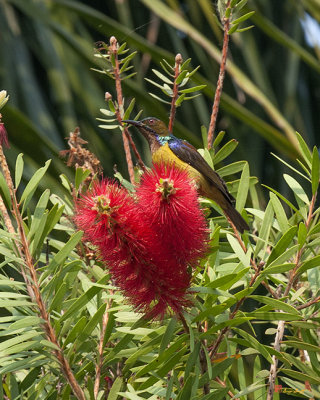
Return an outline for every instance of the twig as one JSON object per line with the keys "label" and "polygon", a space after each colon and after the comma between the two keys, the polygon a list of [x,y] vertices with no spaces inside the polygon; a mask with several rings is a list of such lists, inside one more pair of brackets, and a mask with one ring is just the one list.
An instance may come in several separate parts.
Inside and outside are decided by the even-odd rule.
{"label": "twig", "polygon": [[[277,370],[278,360],[275,354],[272,358],[272,364],[269,371],[269,381],[268,379],[269,387],[267,396],[267,400],[272,400],[273,398],[275,387],[275,382],[277,375]],[[296,255],[295,266],[290,274],[289,280],[284,292],[284,297],[288,296],[290,291],[293,286],[296,279],[296,274],[299,267],[302,255],[304,250],[304,246],[303,245]],[[274,347],[275,350],[280,351],[280,344],[283,338],[285,326],[285,321],[279,321],[275,338]],[[309,208],[306,224],[307,232],[311,222],[316,199],[316,194],[314,194],[310,203]]]}
{"label": "twig", "polygon": [[[221,386],[226,387],[226,383],[223,381],[218,377],[217,378],[216,376],[215,381],[218,382]],[[228,394],[231,398],[234,398],[234,395],[229,389]]]}
{"label": "twig", "polygon": [[106,301],[106,308],[103,316],[101,333],[100,334],[100,338],[98,350],[98,361],[96,367],[96,374],[94,386],[94,398],[98,397],[100,383],[102,366],[103,364],[103,354],[104,340],[106,329],[109,319],[109,310],[111,306],[112,301]]}
{"label": "twig", "polygon": [[177,78],[179,77],[180,71],[180,66],[183,60],[181,55],[182,54],[178,53],[175,58],[175,71],[173,89],[172,88],[173,93],[171,103],[170,115],[169,120],[168,128],[169,132],[172,132],[176,111],[176,101],[178,97],[178,89],[179,85],[177,83]]}
{"label": "twig", "polygon": [[181,321],[183,326],[186,333],[189,334],[189,328],[186,321],[184,316],[183,315],[181,311],[177,313],[178,316]]}
{"label": "twig", "polygon": [[[220,102],[223,86],[225,74],[226,64],[228,51],[229,37],[228,33],[230,25],[230,15],[227,19],[225,16],[223,23],[224,27],[224,34],[221,60],[219,74],[214,100],[208,132],[208,148],[210,149],[212,146],[214,134]],[[226,3],[226,8],[230,7],[231,0],[228,0],[227,5]]]}
{"label": "twig", "polygon": [[[141,157],[131,136],[130,132],[129,132],[127,127],[125,127],[124,130],[124,132],[129,141],[131,147],[134,153],[138,163],[140,167],[143,171],[146,171],[146,168],[144,162],[143,162]],[[121,123],[122,125],[122,122]]]}
{"label": "twig", "polygon": [[302,305],[296,306],[296,309],[299,310],[304,309],[311,306],[312,305],[316,303],[320,302],[320,296],[317,297]]}
{"label": "twig", "polygon": [[[127,138],[134,153],[136,157],[138,163],[141,169],[144,171],[146,170],[145,164],[144,164],[140,155],[133,140],[129,131],[127,127],[123,127],[123,132]],[[122,120],[123,118],[119,109],[116,109],[116,117],[118,122],[122,127],[123,125]],[[105,100],[108,101],[108,100],[112,100],[112,96],[109,92],[105,92]]]}
{"label": "twig", "polygon": [[[85,400],[84,393],[75,378],[71,369],[68,361],[65,357],[60,347],[53,328],[50,322],[48,313],[47,313],[44,302],[42,298],[38,282],[36,270],[33,263],[23,225],[23,220],[19,208],[10,172],[3,151],[1,144],[0,147],[0,162],[10,193],[12,201],[12,212],[16,220],[18,231],[20,238],[21,244],[15,241],[19,254],[30,275],[31,280],[29,278],[24,270],[24,266],[21,266],[21,272],[27,286],[31,299],[37,303],[40,315],[43,320],[43,327],[48,340],[57,348],[53,351],[60,364],[61,369],[70,385],[75,396],[80,400]],[[4,216],[4,221],[9,232],[15,232],[7,212],[4,212],[4,206],[3,201],[0,201],[1,210]]]}
{"label": "twig", "polygon": [[[109,51],[114,55],[115,65],[113,69],[117,96],[118,107],[116,111],[118,121],[122,121],[123,107],[123,99],[121,83],[120,70],[120,66],[118,58],[118,54],[117,41],[113,35],[110,39],[110,44]],[[133,185],[135,181],[134,175],[134,171],[132,159],[130,151],[129,141],[127,136],[123,130],[122,135],[123,141],[126,158],[128,169],[130,180]]]}

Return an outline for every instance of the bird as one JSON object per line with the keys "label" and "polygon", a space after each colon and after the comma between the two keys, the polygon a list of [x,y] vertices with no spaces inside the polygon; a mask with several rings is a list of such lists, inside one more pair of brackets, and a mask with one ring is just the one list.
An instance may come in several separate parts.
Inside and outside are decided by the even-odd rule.
{"label": "bird", "polygon": [[250,229],[247,223],[235,208],[235,198],[230,194],[224,181],[210,166],[200,154],[195,147],[185,140],[175,137],[168,129],[165,123],[161,120],[154,117],[149,117],[140,121],[136,120],[123,120],[122,122],[136,127],[148,141],[152,157],[153,164],[162,163],[175,164],[178,168],[187,170],[189,177],[195,181],[199,194],[212,200],[220,206],[227,217],[234,225],[240,233]]}

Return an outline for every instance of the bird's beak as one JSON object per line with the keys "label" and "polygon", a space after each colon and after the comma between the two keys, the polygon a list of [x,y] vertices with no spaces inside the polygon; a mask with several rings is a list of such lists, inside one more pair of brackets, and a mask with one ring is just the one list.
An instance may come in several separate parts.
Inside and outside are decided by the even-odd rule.
{"label": "bird's beak", "polygon": [[142,134],[146,135],[147,133],[155,135],[156,133],[156,131],[147,125],[142,122],[143,121],[129,120],[122,120],[122,122],[132,125],[138,128]]}
{"label": "bird's beak", "polygon": [[131,120],[122,120],[123,123],[125,123],[135,126],[139,128],[139,127],[143,127],[143,123],[141,121]]}

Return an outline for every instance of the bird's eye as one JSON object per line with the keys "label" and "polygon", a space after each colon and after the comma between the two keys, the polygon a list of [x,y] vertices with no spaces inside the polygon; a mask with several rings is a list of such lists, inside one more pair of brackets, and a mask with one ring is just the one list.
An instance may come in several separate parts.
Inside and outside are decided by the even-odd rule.
{"label": "bird's eye", "polygon": [[149,124],[152,125],[153,125],[155,121],[153,120],[155,119],[149,119]]}

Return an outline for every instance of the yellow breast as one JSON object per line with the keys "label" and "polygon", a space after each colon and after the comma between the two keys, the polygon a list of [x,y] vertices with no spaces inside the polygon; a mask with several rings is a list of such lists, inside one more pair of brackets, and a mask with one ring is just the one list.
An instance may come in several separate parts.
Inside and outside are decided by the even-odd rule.
{"label": "yellow breast", "polygon": [[165,163],[174,164],[179,168],[187,171],[190,178],[194,179],[198,187],[200,184],[200,180],[202,177],[199,171],[198,171],[194,168],[188,164],[179,159],[172,151],[169,146],[167,142],[165,145],[161,146],[158,150],[153,153],[152,157],[152,161],[155,163],[161,163],[161,162]]}

